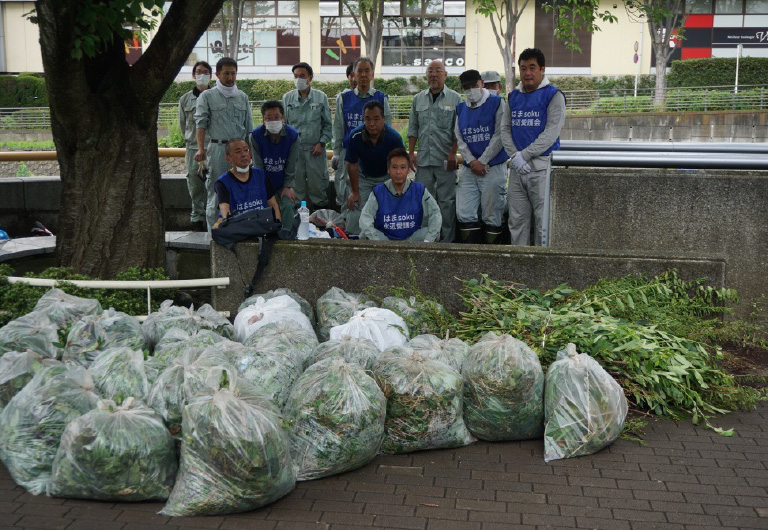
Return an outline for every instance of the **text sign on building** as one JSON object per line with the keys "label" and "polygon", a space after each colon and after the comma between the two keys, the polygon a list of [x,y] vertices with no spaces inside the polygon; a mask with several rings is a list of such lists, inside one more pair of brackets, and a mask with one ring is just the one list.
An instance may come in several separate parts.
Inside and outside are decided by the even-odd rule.
{"label": "text sign on building", "polygon": [[763,46],[768,47],[768,27],[764,28],[713,28],[713,33],[712,46],[736,46],[740,44],[747,46]]}

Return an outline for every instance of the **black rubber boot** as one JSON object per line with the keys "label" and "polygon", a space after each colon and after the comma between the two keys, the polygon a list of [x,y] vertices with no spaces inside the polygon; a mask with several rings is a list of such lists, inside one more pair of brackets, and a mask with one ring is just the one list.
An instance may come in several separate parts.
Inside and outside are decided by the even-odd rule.
{"label": "black rubber boot", "polygon": [[484,225],[485,233],[485,244],[497,244],[503,229],[502,226],[491,226],[486,224]]}
{"label": "black rubber boot", "polygon": [[467,223],[461,222],[457,222],[458,225],[460,238],[462,243],[477,244],[482,242],[482,227],[480,222],[471,222]]}

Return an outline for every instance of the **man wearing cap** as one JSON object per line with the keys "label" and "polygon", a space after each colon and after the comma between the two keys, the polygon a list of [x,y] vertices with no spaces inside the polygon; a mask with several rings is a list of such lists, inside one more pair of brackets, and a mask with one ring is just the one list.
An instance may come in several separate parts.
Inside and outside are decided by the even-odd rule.
{"label": "man wearing cap", "polygon": [[285,94],[282,99],[286,123],[299,131],[298,142],[299,146],[294,187],[298,201],[306,200],[311,210],[328,207],[327,193],[329,180],[325,145],[332,139],[332,123],[328,99],[324,92],[312,88],[313,69],[307,62],[300,62],[292,67],[296,89]]}
{"label": "man wearing cap", "polygon": [[217,79],[215,89],[205,90],[197,99],[195,116],[198,151],[194,158],[198,162],[208,160],[209,173],[206,182],[207,195],[206,214],[208,228],[212,227],[218,218],[218,203],[214,185],[218,178],[228,171],[230,165],[226,159],[225,144],[232,139],[244,139],[253,128],[251,109],[247,95],[238,89],[236,84],[237,64],[233,58],[224,57],[216,63],[216,73]]}
{"label": "man wearing cap", "polygon": [[[501,233],[503,216],[506,205],[506,161],[508,157],[502,145],[502,126],[507,112],[504,100],[485,89],[480,74],[477,70],[467,70],[458,77],[467,100],[457,105],[457,118],[455,128],[458,146],[463,158],[463,166],[459,171],[459,180],[456,197],[457,217],[461,240],[470,243],[495,243]],[[478,209],[482,211],[482,224],[478,218]]]}
{"label": "man wearing cap", "polygon": [[[333,155],[331,161],[331,168],[335,171],[334,186],[336,194],[336,203],[340,210],[344,207],[350,190],[349,186],[345,160],[346,150],[340,143],[337,148],[335,129],[334,134]],[[342,91],[343,92],[356,89],[357,84],[354,73],[354,63],[350,63],[346,70],[346,77],[350,86]],[[341,93],[336,95],[337,101]]]}
{"label": "man wearing cap", "polygon": [[501,79],[500,74],[496,71],[491,70],[489,71],[482,72],[481,77],[484,83],[484,87],[492,94],[498,95],[503,97],[501,86]]}
{"label": "man wearing cap", "polygon": [[[341,92],[336,98],[336,110],[333,127],[334,142],[333,147],[335,156],[341,153],[341,148],[347,148],[351,131],[363,124],[363,106],[372,99],[381,102],[384,110],[383,114],[387,124],[391,124],[391,113],[387,94],[373,88],[374,78],[374,63],[369,57],[359,57],[353,64],[353,70],[357,86],[351,90]],[[346,207],[347,201],[342,207],[342,211],[345,215],[347,232],[354,234],[359,233],[359,209],[347,211]]]}
{"label": "man wearing cap", "polygon": [[559,135],[565,120],[565,98],[562,92],[551,84],[545,74],[545,58],[541,50],[528,48],[521,53],[518,60],[521,81],[508,97],[509,110],[505,118],[503,137],[505,150],[511,158],[511,166],[509,188],[509,227],[512,245],[530,245],[531,219],[532,212],[535,222],[535,245],[542,246],[544,220],[543,215],[549,192],[548,177],[551,151],[559,149]]}
{"label": "man wearing cap", "polygon": [[[456,107],[461,101],[461,95],[445,86],[447,74],[443,61],[435,60],[429,63],[426,72],[429,88],[417,94],[414,98],[411,108],[408,130],[409,153],[412,168],[416,173],[416,181],[424,185],[440,206],[442,221],[440,241],[451,242],[455,239],[456,193],[457,144],[455,134]],[[413,152],[418,141],[418,153]]]}

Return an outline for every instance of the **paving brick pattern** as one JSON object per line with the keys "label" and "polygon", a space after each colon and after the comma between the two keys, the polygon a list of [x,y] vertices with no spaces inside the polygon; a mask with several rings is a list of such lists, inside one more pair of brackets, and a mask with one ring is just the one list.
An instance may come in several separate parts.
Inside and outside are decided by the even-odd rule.
{"label": "paving brick pattern", "polygon": [[544,464],[542,442],[480,443],[454,450],[428,451],[406,455],[380,456],[364,468],[338,476],[299,484],[289,496],[261,510],[220,517],[173,518],[157,515],[163,503],[109,503],[31,496],[15,485],[4,467],[0,466],[0,530],[15,529],[103,530],[138,530],[194,528],[216,528],[224,530],[351,530],[357,529],[476,530],[576,528],[615,530],[661,530],[768,529],[768,404],[763,404],[755,411],[719,417],[715,424],[736,429],[736,436],[728,438],[687,422],[657,421],[646,430],[645,445],[621,440],[596,455]]}

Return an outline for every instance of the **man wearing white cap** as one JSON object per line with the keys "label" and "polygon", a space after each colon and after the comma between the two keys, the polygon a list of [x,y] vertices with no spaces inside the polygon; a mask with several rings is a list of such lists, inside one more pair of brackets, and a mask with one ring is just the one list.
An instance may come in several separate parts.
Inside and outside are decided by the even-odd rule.
{"label": "man wearing white cap", "polygon": [[491,70],[489,71],[482,72],[481,77],[485,88],[492,94],[504,97],[501,87],[501,79],[500,74],[496,71]]}

